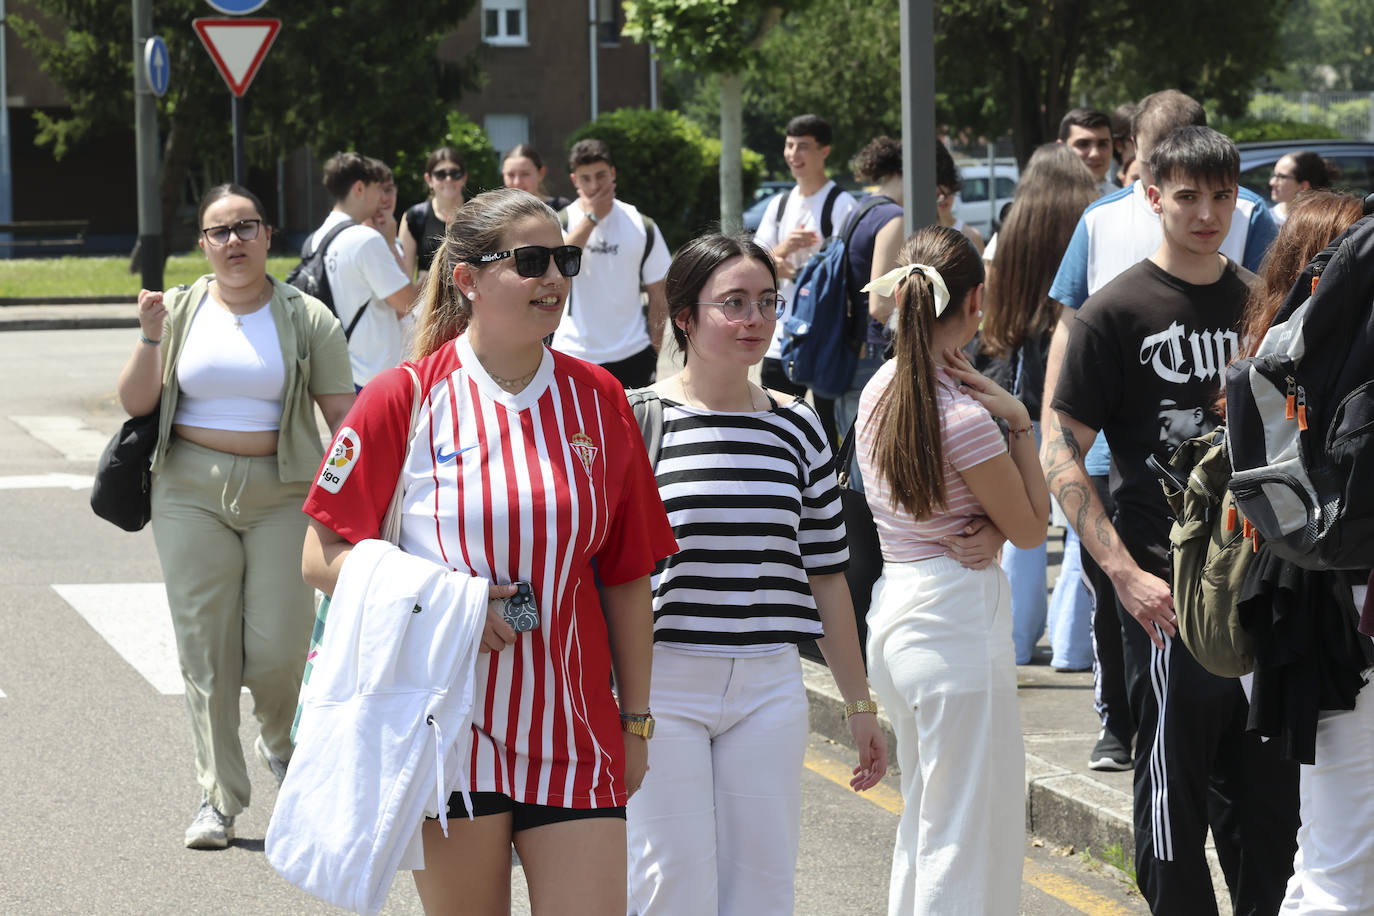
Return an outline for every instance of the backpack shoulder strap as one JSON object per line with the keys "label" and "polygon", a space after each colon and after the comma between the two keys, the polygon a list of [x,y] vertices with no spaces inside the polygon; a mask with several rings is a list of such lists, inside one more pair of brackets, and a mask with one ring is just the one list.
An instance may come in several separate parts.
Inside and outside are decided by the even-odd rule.
{"label": "backpack shoulder strap", "polygon": [[643,271],[653,247],[656,230],[656,225],[653,219],[640,212],[641,221],[645,232],[645,243],[639,267],[641,282],[643,279]]}
{"label": "backpack shoulder strap", "polygon": [[[350,227],[358,225],[358,223],[350,219],[330,230],[319,243],[318,250],[321,255],[327,252],[328,248],[339,234]],[[315,246],[311,244],[310,251],[302,251],[302,258],[312,257],[316,250]]]}
{"label": "backpack shoulder strap", "polygon": [[788,197],[791,193],[791,189],[780,192],[776,196],[778,204],[775,216],[775,231],[780,232],[780,229]]}
{"label": "backpack shoulder strap", "polygon": [[[380,529],[381,538],[393,544],[399,544],[399,539],[404,491],[404,474],[398,478]],[[404,447],[408,450],[410,441],[414,434],[423,400],[419,378],[415,370],[409,365],[401,366],[410,376],[412,400],[409,428]],[[403,455],[402,468],[405,460]]]}
{"label": "backpack shoulder strap", "polygon": [[833,233],[833,224],[832,215],[835,202],[842,191],[838,184],[833,184],[823,204],[821,222],[822,241],[829,239]]}
{"label": "backpack shoulder strap", "polygon": [[651,466],[656,469],[657,462],[661,448],[663,428],[663,406],[659,395],[650,388],[639,388],[626,391],[628,401],[639,425]]}
{"label": "backpack shoulder strap", "polygon": [[894,203],[891,199],[883,195],[874,194],[865,198],[849,216],[842,230],[844,246],[848,247],[853,234],[863,217],[871,210],[884,203]]}

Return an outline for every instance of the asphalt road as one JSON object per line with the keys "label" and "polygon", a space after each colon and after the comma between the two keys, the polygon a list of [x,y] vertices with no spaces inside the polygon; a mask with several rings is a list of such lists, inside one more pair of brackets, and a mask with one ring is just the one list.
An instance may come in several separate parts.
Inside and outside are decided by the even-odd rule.
{"label": "asphalt road", "polygon": [[[0,914],[293,914],[338,912],[288,885],[272,871],[261,851],[276,787],[250,754],[255,733],[249,697],[244,696],[242,738],[249,755],[255,801],[238,820],[236,844],[222,853],[184,850],[180,838],[197,805],[189,737],[151,531],[127,535],[92,516],[87,504],[88,481],[101,445],[124,419],[113,398],[114,381],[136,334],[122,330],[0,333],[0,518],[0,681]],[[797,913],[825,915],[885,913],[887,875],[900,798],[895,777],[864,797],[843,785],[852,754],[820,737],[813,738],[803,785],[803,838],[797,878]],[[1028,843],[1021,912],[1038,916],[1135,914],[1146,910],[1117,872],[1085,860],[1073,850],[1048,848]],[[408,915],[421,911],[408,875],[400,875],[383,912]],[[528,912],[518,867],[513,874],[515,912]]]}

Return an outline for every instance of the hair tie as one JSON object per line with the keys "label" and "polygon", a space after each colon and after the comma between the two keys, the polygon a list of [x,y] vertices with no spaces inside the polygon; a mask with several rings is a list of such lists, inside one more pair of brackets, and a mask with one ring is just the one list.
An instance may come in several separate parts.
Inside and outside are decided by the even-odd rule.
{"label": "hair tie", "polygon": [[861,292],[875,292],[884,297],[891,297],[899,285],[915,272],[920,272],[930,281],[935,305],[935,317],[941,316],[950,303],[950,295],[946,284],[938,270],[931,266],[923,264],[909,264],[896,267],[864,286]]}

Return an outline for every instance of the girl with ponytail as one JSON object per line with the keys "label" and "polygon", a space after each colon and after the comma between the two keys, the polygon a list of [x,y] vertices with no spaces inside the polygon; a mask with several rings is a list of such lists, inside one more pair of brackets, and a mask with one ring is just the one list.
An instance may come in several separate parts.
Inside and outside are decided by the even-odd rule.
{"label": "girl with ponytail", "polygon": [[1018,399],[973,369],[961,351],[978,330],[985,274],[978,252],[961,232],[933,225],[919,230],[905,242],[897,267],[865,288],[895,300],[895,358],[884,364],[863,391],[857,419],[858,457],[884,556],[884,574],[874,587],[868,646],[870,680],[893,722],[905,804],[896,839],[888,910],[891,914],[976,912],[993,916],[1018,912],[1024,837],[1024,763],[1011,636],[1010,590],[1004,573],[995,563],[973,570],[948,557],[946,543],[976,519],[987,518],[1018,547],[1031,548],[1045,540],[1050,504],[1028,411]]}

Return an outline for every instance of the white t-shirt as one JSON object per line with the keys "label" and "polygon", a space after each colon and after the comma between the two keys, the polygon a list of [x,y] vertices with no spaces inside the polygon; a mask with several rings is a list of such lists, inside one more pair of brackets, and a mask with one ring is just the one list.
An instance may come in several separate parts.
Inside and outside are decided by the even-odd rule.
{"label": "white t-shirt", "polygon": [[[344,230],[333,240],[326,256],[326,267],[336,312],[342,324],[346,329],[366,303],[366,310],[351,334],[348,344],[355,385],[364,385],[380,371],[399,365],[402,355],[402,333],[398,314],[385,302],[385,298],[404,288],[408,281],[382,235],[371,227],[360,224]],[[305,244],[310,247],[316,238],[322,239],[334,226],[350,218],[347,214],[334,210]]]}
{"label": "white t-shirt", "polygon": [[[646,238],[642,217],[634,206],[615,200],[611,212],[594,227],[584,245],[580,271],[573,281],[564,314],[553,340],[553,349],[601,366],[632,357],[650,346],[650,338],[643,314],[640,287],[663,280],[671,259],[660,230],[655,227],[652,246],[640,272]],[[578,206],[566,207],[569,231],[581,223],[586,216]]]}
{"label": "white t-shirt", "polygon": [[[798,187],[794,186],[784,197],[776,195],[766,209],[754,238],[755,243],[770,251],[795,228],[806,226],[820,236],[823,225],[824,201],[835,183],[828,180],[818,191],[807,197],[802,196]],[[778,317],[766,357],[780,358],[784,325],[792,305],[794,283],[790,278],[780,281],[779,293],[786,299],[786,305]],[[831,214],[831,235],[838,234],[856,205],[855,197],[842,190],[834,201]],[[814,254],[819,251],[825,240],[821,239],[817,245],[793,252],[786,260],[795,269],[799,269]],[[784,207],[781,224],[778,220],[778,207],[781,200]]]}

